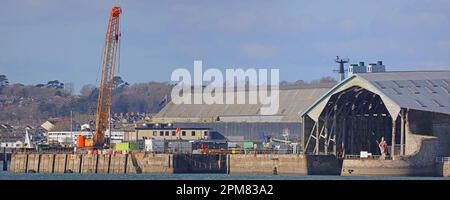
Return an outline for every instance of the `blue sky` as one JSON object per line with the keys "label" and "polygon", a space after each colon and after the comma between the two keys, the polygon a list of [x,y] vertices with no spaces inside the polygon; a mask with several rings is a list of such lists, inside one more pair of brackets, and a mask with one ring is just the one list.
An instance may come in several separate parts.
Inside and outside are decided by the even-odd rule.
{"label": "blue sky", "polygon": [[[331,70],[336,66],[332,59],[337,55],[345,56],[355,63],[360,61],[373,62],[383,60],[389,70],[429,70],[450,69],[450,0],[387,0],[371,1],[349,0],[334,1],[316,0],[312,1],[292,0],[271,1],[267,0],[230,0],[226,1],[212,0],[122,0],[120,4],[123,9],[122,22],[122,39],[120,76],[130,83],[157,81],[168,81],[173,70],[182,66],[193,71],[193,60],[202,59],[204,68],[280,68],[280,80],[311,80],[326,76],[336,76]],[[97,84],[97,79],[109,11],[116,1],[111,0],[2,0],[0,8],[0,74],[6,74],[12,83],[38,84],[56,79],[74,83],[77,89],[86,84]]]}

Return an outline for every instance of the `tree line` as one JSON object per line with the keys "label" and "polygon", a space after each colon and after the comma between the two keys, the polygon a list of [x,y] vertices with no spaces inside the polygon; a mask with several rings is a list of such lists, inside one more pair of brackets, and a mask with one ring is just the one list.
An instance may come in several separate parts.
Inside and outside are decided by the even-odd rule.
{"label": "tree line", "polygon": [[[97,102],[98,92],[98,88],[94,85],[84,85],[81,89],[79,94],[73,94],[73,88],[67,87],[67,85],[58,80],[51,80],[44,84],[30,85],[26,85],[18,83],[11,85],[6,75],[0,75],[0,122],[4,121],[25,120],[36,120],[40,121],[45,120],[51,117],[69,117],[71,112],[82,115],[94,115]],[[120,77],[116,76],[113,83],[113,93],[111,111],[114,113],[127,113],[131,112],[150,113],[156,113],[160,111],[165,104],[170,101],[170,96],[173,85],[167,83],[153,82],[132,84],[131,85]],[[324,77],[320,79],[308,82],[301,80],[293,82],[281,81],[280,86],[297,86],[321,84],[334,84],[338,82],[332,77]]]}
{"label": "tree line", "polygon": [[[5,74],[0,76],[0,121],[9,121],[18,120],[37,119],[44,120],[51,117],[65,117],[70,116],[70,112],[81,114],[94,115],[98,96],[98,88],[93,85],[86,85],[81,88],[80,94],[74,95],[72,90],[67,88],[65,84],[58,80],[49,81],[45,84],[30,85],[26,85],[18,83],[14,84],[10,84]],[[172,86],[166,83],[151,82],[135,84],[131,85],[120,77],[114,77],[112,104],[111,111],[117,113],[137,112],[156,113],[161,109],[160,104],[161,100],[170,93]]]}

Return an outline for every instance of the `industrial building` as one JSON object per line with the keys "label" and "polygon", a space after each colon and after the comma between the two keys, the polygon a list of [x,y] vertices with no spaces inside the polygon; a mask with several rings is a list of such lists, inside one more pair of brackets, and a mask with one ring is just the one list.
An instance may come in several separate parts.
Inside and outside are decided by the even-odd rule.
{"label": "industrial building", "polygon": [[[309,86],[301,87],[281,87],[279,93],[279,107],[277,115],[260,115],[260,110],[263,104],[249,104],[247,100],[245,104],[214,104],[210,105],[200,104],[182,104],[178,105],[170,102],[155,116],[151,121],[158,122],[172,123],[174,127],[181,128],[205,128],[209,130],[211,135],[211,139],[225,139],[232,142],[253,141],[260,141],[265,137],[270,137],[294,140],[302,138],[301,125],[298,112],[304,110],[318,98],[327,92],[333,86],[328,84],[314,87]],[[227,92],[223,92],[225,97]]]}
{"label": "industrial building", "polygon": [[183,128],[183,129],[175,127],[171,124],[146,124],[143,126],[135,128],[136,132],[135,130],[137,140],[153,139],[158,140],[205,140],[210,139],[209,129],[205,128]]}
{"label": "industrial building", "polygon": [[[51,143],[56,142],[60,144],[68,145],[75,144],[78,137],[79,136],[84,136],[88,139],[92,139],[93,137],[93,132],[89,131],[51,131],[47,133],[48,137],[48,142]],[[125,135],[129,134],[128,132],[120,131],[111,131],[107,130],[105,136],[107,139],[111,138],[111,142],[113,143],[125,141],[123,140],[127,137]]]}
{"label": "industrial building", "polygon": [[437,157],[450,155],[450,71],[406,71],[402,72],[355,73],[331,89],[316,101],[307,109],[300,112],[305,133],[304,146],[306,153],[319,155],[332,154],[340,156],[351,155],[360,155],[361,151],[376,155],[382,154],[378,144],[383,137],[389,146],[387,155],[393,159],[399,157],[423,164],[432,164]]}

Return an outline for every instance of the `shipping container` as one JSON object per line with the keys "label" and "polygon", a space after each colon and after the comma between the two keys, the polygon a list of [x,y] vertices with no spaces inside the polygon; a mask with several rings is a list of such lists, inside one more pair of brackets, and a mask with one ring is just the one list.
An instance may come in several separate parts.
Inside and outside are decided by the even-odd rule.
{"label": "shipping container", "polygon": [[253,146],[253,142],[245,142],[244,144],[244,148],[247,149],[253,149],[254,147]]}
{"label": "shipping container", "polygon": [[228,149],[228,145],[226,141],[217,141],[206,140],[202,141],[196,141],[192,143],[193,147],[194,150],[199,149]]}
{"label": "shipping container", "polygon": [[129,150],[140,150],[141,148],[140,149],[140,144],[137,142],[129,142]]}
{"label": "shipping container", "polygon": [[167,148],[167,142],[163,140],[148,139],[144,141],[145,146],[145,150],[147,151],[154,152],[165,152],[165,151]]}
{"label": "shipping container", "polygon": [[93,139],[85,139],[85,147],[93,147],[94,144]]}
{"label": "shipping container", "polygon": [[115,149],[113,150],[120,151],[127,151],[131,148],[129,148],[129,143],[115,143]]}
{"label": "shipping container", "polygon": [[176,153],[192,153],[193,147],[193,146],[192,142],[186,141],[172,141],[168,142],[168,147],[171,152]]}
{"label": "shipping container", "polygon": [[78,148],[82,148],[85,147],[85,140],[86,140],[85,136],[79,135],[77,138],[77,146]]}
{"label": "shipping container", "polygon": [[228,143],[228,148],[238,148],[239,147],[237,143],[229,142]]}
{"label": "shipping container", "polygon": [[263,145],[262,142],[244,142],[244,149],[263,149]]}

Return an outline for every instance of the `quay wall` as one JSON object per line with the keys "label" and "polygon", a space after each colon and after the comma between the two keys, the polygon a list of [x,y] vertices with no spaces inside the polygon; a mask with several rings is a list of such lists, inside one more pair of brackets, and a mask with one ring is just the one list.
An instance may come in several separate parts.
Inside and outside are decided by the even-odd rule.
{"label": "quay wall", "polygon": [[11,159],[10,169],[9,170],[10,172],[19,173],[26,173],[27,171],[27,164],[28,154],[14,154]]}
{"label": "quay wall", "polygon": [[434,157],[435,159],[436,139],[431,137],[421,137],[416,150],[415,154],[404,156],[395,156],[393,160],[379,160],[361,159],[351,160],[347,159],[343,161],[343,165],[341,175],[346,176],[436,176],[436,171],[437,173]]}
{"label": "quay wall", "polygon": [[9,170],[13,173],[79,173],[90,174],[94,173],[113,174],[122,174],[126,173],[137,174],[161,174],[184,173],[218,173],[241,174],[268,174],[291,175],[335,175],[352,176],[356,175],[379,176],[428,176],[432,175],[449,176],[450,172],[450,164],[446,163],[431,165],[423,165],[413,162],[414,158],[396,158],[392,160],[346,160],[342,163],[332,156],[317,156],[297,154],[286,155],[282,154],[249,154],[211,155],[201,155],[189,156],[177,154],[134,153],[126,154],[30,154],[18,153],[13,154]]}
{"label": "quay wall", "polygon": [[363,160],[344,160],[341,175],[344,176],[435,176],[435,170],[434,166],[415,166],[406,160]]}
{"label": "quay wall", "polygon": [[127,173],[134,173],[141,174],[139,173],[150,174],[170,174],[174,172],[173,165],[173,154],[166,154],[144,153],[134,153],[128,155],[127,164]]}
{"label": "quay wall", "polygon": [[308,175],[307,162],[304,156],[299,154],[290,155],[276,154],[229,154],[228,157],[228,164],[229,174],[269,174],[292,175]]}
{"label": "quay wall", "polygon": [[147,174],[197,173],[219,173],[242,174],[269,174],[292,175],[325,174],[333,175],[336,170],[340,172],[340,167],[335,159],[329,156],[307,156],[299,154],[293,154],[289,155],[281,154],[243,154],[221,155],[196,155],[141,153],[118,154],[33,154],[17,153],[12,155],[12,160],[9,171],[13,173],[77,173],[90,174],[94,173],[113,174],[133,173],[138,174],[142,173]]}
{"label": "quay wall", "polygon": [[269,174],[292,175],[340,175],[342,164],[335,156],[317,155],[313,155],[291,154],[287,155],[281,154],[232,154],[228,156],[228,174]]}
{"label": "quay wall", "polygon": [[450,177],[450,163],[438,163],[436,167],[437,169],[437,175],[443,177]]}
{"label": "quay wall", "polygon": [[54,160],[53,169],[52,173],[63,173],[65,172],[65,168],[67,164],[66,159],[67,161],[68,154],[54,154]]}
{"label": "quay wall", "polygon": [[77,173],[90,174],[94,173],[111,174],[138,173],[149,173],[160,174],[173,173],[173,155],[169,154],[148,154],[144,153],[126,154],[34,154],[16,153],[18,154],[13,154],[9,171],[13,173]]}
{"label": "quay wall", "polygon": [[174,173],[227,173],[227,155],[215,154],[174,154],[173,159]]}
{"label": "quay wall", "polygon": [[82,154],[67,154],[67,156],[65,159],[65,161],[59,161],[61,162],[65,162],[66,164],[64,169],[62,170],[55,171],[55,173],[81,173],[82,165]]}

